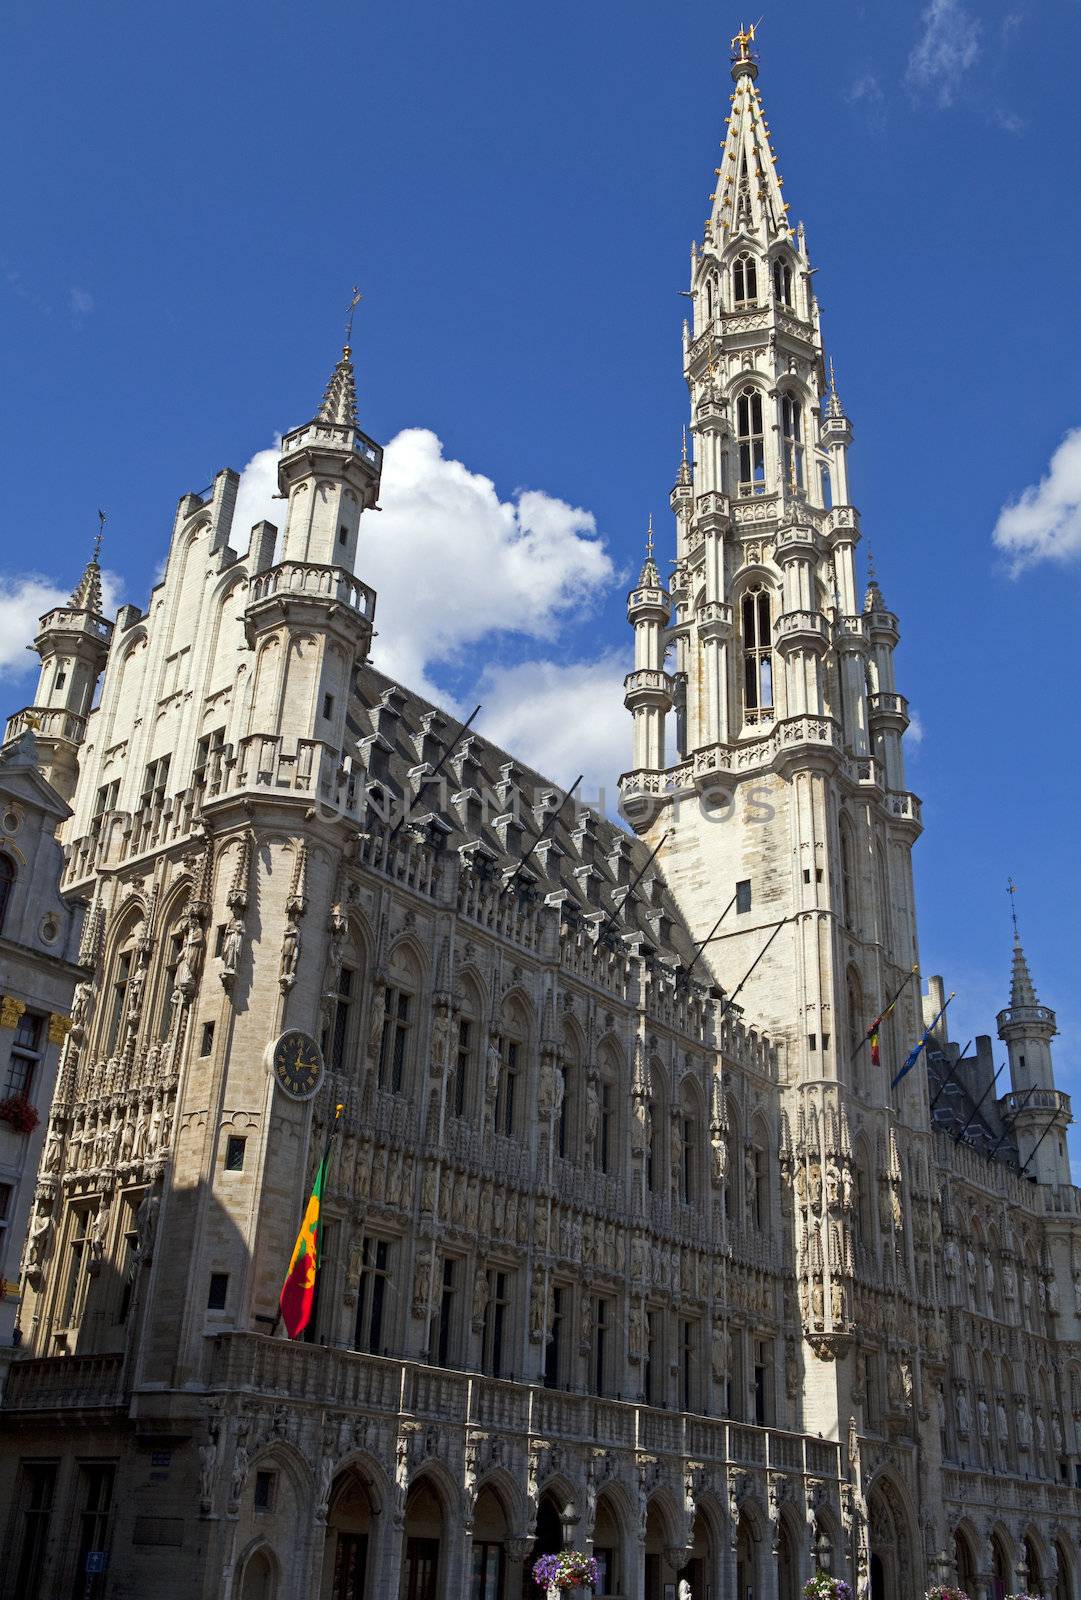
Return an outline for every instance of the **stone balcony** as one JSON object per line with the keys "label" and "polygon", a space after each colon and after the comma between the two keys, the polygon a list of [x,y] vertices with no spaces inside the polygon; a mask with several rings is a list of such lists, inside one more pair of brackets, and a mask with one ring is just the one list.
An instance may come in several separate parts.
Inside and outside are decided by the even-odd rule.
{"label": "stone balcony", "polygon": [[908,727],[910,719],[907,698],[897,692],[877,692],[869,695],[869,708],[871,717],[881,726],[894,727],[901,731]]}
{"label": "stone balcony", "polygon": [[920,800],[912,793],[900,791],[891,791],[886,798],[887,809],[895,820],[912,823],[917,829],[922,829],[922,809]]}
{"label": "stone balcony", "polygon": [[376,602],[375,590],[341,567],[286,561],[253,576],[250,580],[248,610],[261,602],[277,597],[311,597],[336,601],[353,611],[370,623],[374,618]]}
{"label": "stone balcony", "polygon": [[1022,1112],[1062,1115],[1067,1122],[1072,1121],[1070,1095],[1054,1089],[1036,1089],[1028,1091],[1007,1093],[997,1101],[1001,1116],[1012,1119]]}
{"label": "stone balcony", "polygon": [[811,610],[792,610],[777,617],[774,630],[774,637],[777,648],[781,650],[787,647],[819,649],[825,647],[829,639],[829,621],[823,613]]}
{"label": "stone balcony", "polygon": [[1029,1006],[1020,1006],[1002,1009],[996,1016],[996,1024],[999,1029],[1017,1027],[1033,1026],[1039,1029],[1050,1029],[1052,1033],[1057,1032],[1057,1023],[1056,1014],[1052,1008],[1036,1004]]}
{"label": "stone balcony", "polygon": [[60,708],[50,708],[31,706],[15,714],[7,723],[4,738],[5,742],[15,739],[28,729],[44,739],[65,740],[74,743],[81,743],[85,734],[86,718]]}
{"label": "stone balcony", "polygon": [[670,705],[673,695],[673,681],[668,673],[652,669],[640,669],[626,675],[624,682],[625,690],[625,704],[630,708],[638,704],[659,703]]}
{"label": "stone balcony", "polygon": [[124,1356],[119,1353],[82,1356],[57,1356],[17,1360],[11,1365],[3,1398],[4,1408],[9,1411],[64,1410],[90,1410],[116,1407],[124,1403]]}
{"label": "stone balcony", "polygon": [[441,1421],[465,1428],[504,1430],[522,1436],[618,1449],[689,1457],[709,1463],[735,1463],[834,1479],[840,1478],[840,1446],[836,1443],[778,1429],[545,1388],[541,1384],[493,1379],[479,1374],[277,1339],[252,1332],[219,1333],[208,1341],[205,1381],[207,1390]]}

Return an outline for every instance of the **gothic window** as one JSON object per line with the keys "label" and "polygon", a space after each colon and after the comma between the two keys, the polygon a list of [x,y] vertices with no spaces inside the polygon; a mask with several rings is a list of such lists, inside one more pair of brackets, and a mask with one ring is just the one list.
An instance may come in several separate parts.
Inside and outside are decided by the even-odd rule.
{"label": "gothic window", "polygon": [[336,989],[329,997],[330,1009],[327,1024],[323,1031],[321,1045],[327,1068],[338,1073],[346,1072],[354,1058],[356,1049],[356,1028],[359,1011],[360,982],[355,953],[350,952],[351,960],[343,963],[339,971]]}
{"label": "gothic window", "polygon": [[749,386],[741,391],[737,399],[737,440],[739,459],[739,494],[744,497],[765,494],[765,453],[762,394],[756,388]]}
{"label": "gothic window", "polygon": [[802,489],[804,485],[804,436],[802,407],[798,398],[793,392],[785,390],[781,397],[781,411],[785,482],[790,489]]}
{"label": "gothic window", "polygon": [[576,1033],[570,1026],[564,1026],[564,1058],[556,1065],[562,1079],[562,1095],[556,1132],[557,1138],[557,1152],[561,1157],[568,1158],[574,1156],[577,1139],[577,1097],[580,1074],[580,1055]]}
{"label": "gothic window", "polygon": [[598,1099],[595,1163],[600,1171],[608,1175],[619,1166],[618,1125],[617,1107],[619,1099],[620,1063],[611,1046],[602,1047],[600,1058],[600,1079],[597,1087]]}
{"label": "gothic window", "polygon": [[56,1462],[24,1464],[21,1469],[21,1537],[15,1591],[19,1595],[35,1596],[41,1593],[41,1582],[46,1554],[58,1468]]}
{"label": "gothic window", "polygon": [[2,931],[7,907],[16,876],[15,865],[11,857],[5,853],[0,853],[0,931]]}
{"label": "gothic window", "polygon": [[832,481],[829,467],[824,464],[820,466],[821,495],[823,508],[829,511],[833,506]]}
{"label": "gothic window", "polygon": [[126,1010],[128,991],[131,980],[134,951],[130,948],[118,952],[115,963],[111,992],[105,1054],[110,1057],[117,1047]]}
{"label": "gothic window", "polygon": [[758,299],[757,266],[754,257],[746,252],[742,252],[736,259],[733,265],[733,301],[736,308],[741,308],[757,305]]}
{"label": "gothic window", "polygon": [[457,1269],[459,1264],[453,1257],[443,1257],[439,1265],[439,1297],[436,1315],[432,1317],[429,1351],[429,1361],[434,1365],[447,1366],[452,1358],[455,1334],[457,1283]]}
{"label": "gothic window", "polygon": [[93,1211],[90,1205],[80,1205],[71,1209],[66,1284],[61,1309],[60,1326],[69,1329],[77,1326],[81,1313],[86,1283],[86,1269],[90,1261],[90,1230]]}
{"label": "gothic window", "polygon": [[449,1107],[452,1115],[462,1117],[465,1111],[467,1087],[470,1075],[475,1027],[474,1019],[463,1014],[458,1018],[458,1026],[450,1079]]}
{"label": "gothic window", "polygon": [[43,1054],[44,1015],[27,1010],[22,1013],[16,1027],[10,1053],[8,1074],[5,1092],[7,1096],[30,1096],[35,1072]]}
{"label": "gothic window", "polygon": [[140,800],[140,806],[159,809],[164,802],[169,773],[171,756],[165,755],[148,764],[145,771],[143,790]]}
{"label": "gothic window", "polygon": [[566,1291],[562,1286],[554,1285],[550,1287],[550,1318],[548,1335],[546,1341],[543,1383],[545,1387],[551,1389],[559,1387],[562,1376],[562,1357]]}
{"label": "gothic window", "polygon": [[377,1355],[384,1354],[384,1319],[390,1282],[389,1271],[390,1267],[391,1241],[367,1236],[362,1241],[360,1275],[357,1293],[357,1310],[353,1348]]}
{"label": "gothic window", "polygon": [[507,1337],[511,1297],[510,1288],[511,1276],[505,1269],[493,1268],[487,1271],[488,1296],[485,1309],[482,1339],[482,1370],[490,1376],[499,1378],[504,1375],[506,1354],[509,1342]]}
{"label": "gothic window", "polygon": [[413,1044],[416,1000],[420,982],[419,969],[408,950],[399,948],[392,957],[391,978],[386,990],[378,1070],[378,1087],[393,1093],[401,1093],[406,1080]]}
{"label": "gothic window", "polygon": [[756,1122],[748,1155],[746,1179],[746,1201],[749,1220],[754,1228],[768,1232],[770,1224],[769,1166],[768,1153],[769,1147],[768,1134],[760,1123]]}
{"label": "gothic window", "polygon": [[593,1310],[592,1348],[590,1354],[590,1374],[592,1381],[592,1392],[598,1396],[606,1395],[609,1376],[609,1337],[614,1323],[613,1302],[603,1296],[594,1296]]}
{"label": "gothic window", "polygon": [[650,1066],[650,1074],[654,1092],[649,1102],[650,1122],[650,1139],[646,1157],[646,1188],[653,1194],[664,1195],[664,1144],[668,1134],[668,1125],[663,1091],[664,1073],[660,1061],[653,1059]]}
{"label": "gothic window", "polygon": [[499,1040],[501,1063],[495,1110],[495,1131],[509,1137],[518,1131],[523,1112],[520,1102],[522,1097],[521,1078],[525,1063],[526,1019],[520,1006],[512,1001],[506,1009],[503,1028]]}
{"label": "gothic window", "polygon": [[715,287],[713,278],[708,278],[706,284],[706,303],[707,319],[713,320],[715,309]]}
{"label": "gothic window", "polygon": [[790,308],[792,304],[792,269],[790,263],[782,258],[777,258],[773,264],[773,277],[775,298],[781,304]]}
{"label": "gothic window", "polygon": [[741,608],[743,641],[744,703],[748,722],[758,721],[760,713],[771,711],[773,707],[771,606],[769,595],[764,589],[756,587],[744,595]]}
{"label": "gothic window", "polygon": [[685,1412],[693,1411],[695,1403],[695,1386],[696,1366],[695,1353],[697,1324],[690,1319],[680,1319],[679,1373],[680,1393],[680,1407]]}
{"label": "gothic window", "polygon": [[740,1213],[740,1140],[739,1117],[735,1103],[730,1098],[726,1103],[725,1166],[724,1199],[724,1215],[731,1220],[738,1220]]}

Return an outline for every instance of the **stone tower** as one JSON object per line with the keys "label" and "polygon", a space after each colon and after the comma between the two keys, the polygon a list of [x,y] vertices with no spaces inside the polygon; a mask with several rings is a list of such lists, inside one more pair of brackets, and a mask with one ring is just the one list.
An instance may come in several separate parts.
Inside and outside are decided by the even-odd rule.
{"label": "stone tower", "polygon": [[90,560],[67,605],[42,615],[33,647],[42,659],[34,704],[10,718],[5,734],[5,743],[29,726],[36,731],[36,744],[42,773],[66,802],[74,793],[78,770],[78,753],[83,740],[97,682],[106,662],[113,628],[103,615],[99,534]]}
{"label": "stone tower", "polygon": [[1069,1184],[1070,1167],[1065,1130],[1071,1119],[1069,1097],[1056,1088],[1053,1069],[1051,1041],[1058,1030],[1055,1011],[1039,1002],[1015,923],[1009,1006],[997,1014],[997,1030],[1008,1051],[1012,1092],[1007,1098],[1007,1110],[1011,1113],[1020,1167],[1042,1184]]}
{"label": "stone tower", "polygon": [[[793,231],[759,90],[749,34],[734,40],[732,104],[703,241],[691,251],[692,326],[684,330],[684,368],[690,394],[693,463],[683,458],[671,498],[676,528],[675,570],[666,589],[651,554],[628,601],[637,647],[625,694],[634,718],[634,769],[621,780],[625,810],[636,830],[661,849],[658,860],[724,993],[784,1044],[787,1160],[803,1215],[794,1227],[807,1336],[815,1352],[828,1357],[846,1350],[854,1290],[850,1225],[830,1204],[849,1183],[857,1107],[870,1157],[888,1185],[899,1180],[898,1121],[926,1127],[926,1097],[916,1075],[894,1095],[889,1082],[920,1027],[910,849],[920,830],[919,803],[906,787],[901,739],[909,719],[892,670],[899,628],[873,576],[859,603],[856,562],[860,515],[849,502],[847,453],[853,432],[825,362],[810,260],[802,228]],[[808,1425],[836,1437],[846,1424],[848,1401],[824,1374],[808,1395]],[[869,1026],[899,990],[901,998],[881,1027],[879,1066],[864,1042]],[[675,708],[676,751],[666,762],[663,725],[668,708]]]}

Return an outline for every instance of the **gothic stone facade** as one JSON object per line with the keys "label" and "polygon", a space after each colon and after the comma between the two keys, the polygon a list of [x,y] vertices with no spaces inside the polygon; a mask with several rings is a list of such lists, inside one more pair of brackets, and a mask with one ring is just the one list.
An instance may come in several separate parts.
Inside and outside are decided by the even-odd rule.
{"label": "gothic stone facade", "polygon": [[[845,458],[852,430],[826,372],[806,244],[790,227],[744,35],[712,213],[692,260],[693,325],[684,336],[694,447],[673,489],[678,561],[666,585],[650,553],[631,598],[634,759],[623,785],[632,839],[369,665],[375,594],[360,580],[382,453],[359,429],[348,347],[314,420],[282,440],[283,535],[261,523],[242,554],[230,542],[236,475],[180,501],[164,577],[144,613],[125,607],[108,639],[99,705],[76,713],[60,698],[58,656],[102,640],[89,574],[55,639],[45,618],[36,715],[53,737],[58,778],[76,767],[64,889],[90,902],[82,955],[94,976],[79,988],[55,1097],[22,1300],[23,1351],[8,1380],[2,1453],[3,1600],[71,1591],[100,1595],[512,1600],[535,1553],[570,1543],[599,1555],[605,1594],[660,1600],[671,1583],[716,1600],[790,1600],[816,1565],[848,1577],[873,1600],[903,1600],[956,1573],[976,1600],[1024,1587],[1065,1598],[1081,1594],[1081,1213],[1064,1154],[1069,1107],[1050,1070],[1054,1014],[1037,1002],[1020,948],[999,1030],[1011,1053],[1011,1091],[977,1106],[940,1022],[931,1059],[890,1092],[890,1076],[923,1025],[910,860],[920,807],[903,782],[904,701],[892,679],[898,625],[874,582],[860,608]],[[340,1103],[312,1337],[288,1342],[275,1327],[276,1299],[308,1188]],[[312,1099],[278,1086],[272,1046],[289,1029],[312,1036],[326,1067]],[[861,1040],[896,991],[876,1067]]]}

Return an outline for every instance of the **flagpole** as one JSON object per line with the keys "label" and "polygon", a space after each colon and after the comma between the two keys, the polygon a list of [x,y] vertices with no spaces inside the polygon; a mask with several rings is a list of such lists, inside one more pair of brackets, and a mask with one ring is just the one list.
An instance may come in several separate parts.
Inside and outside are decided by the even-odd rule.
{"label": "flagpole", "polygon": [[869,1043],[874,1033],[883,1020],[888,1016],[914,975],[919,971],[918,966],[914,965],[888,1003],[879,1014],[875,1023],[862,1038],[853,1053],[852,1059],[853,1063],[864,1045]]}
{"label": "flagpole", "polygon": [[461,725],[457,734],[432,771],[420,784],[412,802],[407,802],[403,793],[403,809],[401,815],[389,834],[388,843],[394,839],[406,820],[406,816],[418,805],[421,795],[435,780],[447,762],[451,757],[482,708],[479,703],[465,722]]}
{"label": "flagpole", "polygon": [[736,901],[737,896],[734,894],[720,915],[707,936],[696,948],[687,969],[689,974],[693,971],[694,966],[701,955],[706,945],[711,942],[721,924]]}
{"label": "flagpole", "polygon": [[776,924],[770,937],[731,995],[725,999],[717,1020],[721,1021],[734,1003],[737,996],[745,985],[783,927],[797,918],[793,915],[783,918]]}
{"label": "flagpole", "polygon": [[505,887],[509,888],[523,870],[545,837],[553,824],[560,816],[567,802],[574,794],[583,780],[585,774],[580,774],[571,787],[564,795],[559,806],[550,812],[543,826],[539,831],[536,838],[507,879]]}
{"label": "flagpole", "polygon": [[900,1070],[891,1081],[890,1087],[891,1093],[907,1074],[916,1064],[920,1056],[930,1043],[933,1032],[943,1017],[948,1006],[955,997],[955,992],[951,992],[939,1012],[930,1024],[926,1026],[922,1037],[910,1052]]}

